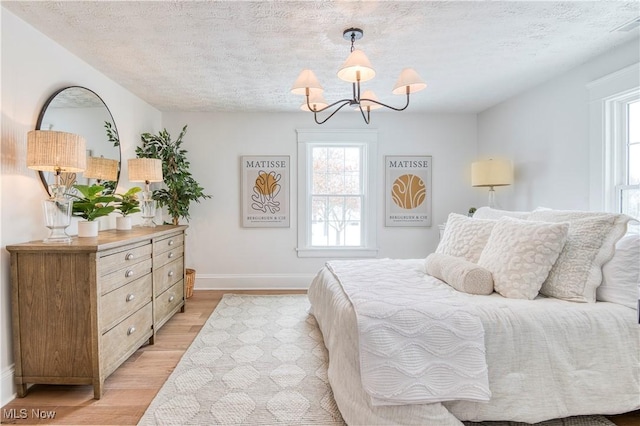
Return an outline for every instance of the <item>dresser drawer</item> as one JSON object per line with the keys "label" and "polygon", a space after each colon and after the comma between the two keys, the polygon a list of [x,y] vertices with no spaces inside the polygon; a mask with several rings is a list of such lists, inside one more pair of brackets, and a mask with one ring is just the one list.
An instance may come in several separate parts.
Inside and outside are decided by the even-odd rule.
{"label": "dresser drawer", "polygon": [[176,247],[184,245],[184,233],[179,233],[171,236],[160,239],[153,239],[153,251],[154,255],[176,248]]}
{"label": "dresser drawer", "polygon": [[159,268],[154,268],[153,276],[155,287],[155,296],[156,296],[162,293],[174,284],[184,278],[184,257],[179,257],[179,258]]}
{"label": "dresser drawer", "polygon": [[123,268],[99,278],[101,287],[101,295],[105,294],[131,282],[151,272],[152,260],[148,259],[135,264],[124,266]]}
{"label": "dresser drawer", "polygon": [[183,256],[184,247],[185,246],[181,245],[166,251],[159,254],[154,253],[153,258],[153,263],[154,269],[156,269]]}
{"label": "dresser drawer", "polygon": [[153,332],[152,327],[153,322],[152,311],[152,304],[148,303],[143,307],[102,336],[101,353],[104,360],[104,367],[103,372],[108,374],[136,349],[152,336]]}
{"label": "dresser drawer", "polygon": [[104,333],[113,327],[136,311],[141,307],[151,301],[152,297],[152,275],[148,274],[131,282],[115,290],[100,297],[100,332]]}
{"label": "dresser drawer", "polygon": [[121,247],[105,252],[100,258],[98,264],[98,271],[99,275],[105,275],[122,268],[150,258],[152,251],[152,246],[148,241],[123,248]]}
{"label": "dresser drawer", "polygon": [[183,303],[184,297],[184,282],[182,279],[155,299],[154,304],[154,323],[159,324],[157,327],[161,326],[175,309]]}

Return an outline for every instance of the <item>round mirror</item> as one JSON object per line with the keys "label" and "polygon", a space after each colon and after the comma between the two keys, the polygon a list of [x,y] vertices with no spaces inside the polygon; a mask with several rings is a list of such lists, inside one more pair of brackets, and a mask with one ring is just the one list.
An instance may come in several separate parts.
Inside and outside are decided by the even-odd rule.
{"label": "round mirror", "polygon": [[[121,152],[118,133],[111,113],[101,98],[94,92],[86,88],[78,86],[72,86],[57,91],[48,99],[41,111],[37,121],[36,130],[50,130],[61,131],[78,134],[84,137],[86,141],[87,157],[103,158],[117,161],[117,171],[115,179],[98,180],[86,177],[83,173],[63,173],[61,177],[61,183],[69,187],[74,184],[92,184],[98,182],[112,191],[117,187],[120,171]],[[43,184],[49,193],[49,187],[54,181],[54,174],[49,172],[39,172]]]}

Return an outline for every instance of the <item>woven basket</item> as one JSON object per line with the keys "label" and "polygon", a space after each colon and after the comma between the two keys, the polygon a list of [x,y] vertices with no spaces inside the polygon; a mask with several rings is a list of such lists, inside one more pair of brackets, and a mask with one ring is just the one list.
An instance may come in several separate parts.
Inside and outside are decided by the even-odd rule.
{"label": "woven basket", "polygon": [[192,297],[194,288],[196,271],[193,269],[187,268],[186,271],[186,298],[188,298]]}

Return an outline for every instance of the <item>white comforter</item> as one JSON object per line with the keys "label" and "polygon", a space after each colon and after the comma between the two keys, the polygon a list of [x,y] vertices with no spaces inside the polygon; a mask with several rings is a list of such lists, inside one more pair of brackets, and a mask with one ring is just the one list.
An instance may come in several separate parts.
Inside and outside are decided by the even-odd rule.
{"label": "white comforter", "polygon": [[[360,371],[356,314],[351,303],[330,270],[324,267],[312,283],[308,295],[330,356],[328,375],[336,401],[344,418],[350,425],[367,424],[417,424],[434,426],[461,425],[460,421],[510,420],[534,423],[553,418],[587,414],[616,414],[640,409],[640,345],[636,311],[618,304],[600,302],[593,304],[568,302],[549,298],[540,298],[533,301],[506,299],[496,294],[489,296],[475,296],[456,292],[455,297],[472,307],[484,325],[486,354],[492,398],[489,402],[454,401],[437,403],[390,406],[373,406],[367,393],[363,390]],[[421,269],[423,260],[407,261],[408,268]]]}
{"label": "white comforter", "polygon": [[452,291],[418,269],[409,267],[406,261],[384,259],[359,261],[331,261],[326,264],[341,285],[357,313],[360,371],[364,390],[369,394],[373,405],[415,404],[456,400],[488,401],[490,397],[487,368],[485,360],[484,331],[479,319]]}

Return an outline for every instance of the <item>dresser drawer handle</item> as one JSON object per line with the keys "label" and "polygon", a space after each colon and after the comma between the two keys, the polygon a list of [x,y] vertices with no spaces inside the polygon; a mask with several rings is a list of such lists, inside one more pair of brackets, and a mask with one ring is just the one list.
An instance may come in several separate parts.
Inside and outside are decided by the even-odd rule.
{"label": "dresser drawer handle", "polygon": [[168,300],[169,303],[174,302],[172,301],[176,298],[175,297],[174,295],[171,295]]}
{"label": "dresser drawer handle", "polygon": [[133,334],[136,330],[137,329],[133,326],[131,326],[127,331],[127,335],[129,335]]}
{"label": "dresser drawer handle", "polygon": [[127,270],[125,274],[125,277],[129,278],[130,277],[134,275],[134,271],[132,270]]}
{"label": "dresser drawer handle", "polygon": [[168,273],[168,277],[172,277],[174,275],[174,271],[170,270]]}
{"label": "dresser drawer handle", "polygon": [[170,259],[173,258],[174,254],[174,252],[170,252],[168,255],[169,260]]}
{"label": "dresser drawer handle", "polygon": [[128,294],[126,297],[126,302],[129,302],[134,300],[135,299],[135,295],[133,294]]}
{"label": "dresser drawer handle", "polygon": [[129,253],[125,256],[125,260],[132,260],[134,258],[134,254],[133,253]]}
{"label": "dresser drawer handle", "polygon": [[170,239],[172,240],[169,240],[168,245],[171,246],[174,244],[174,240]]}

